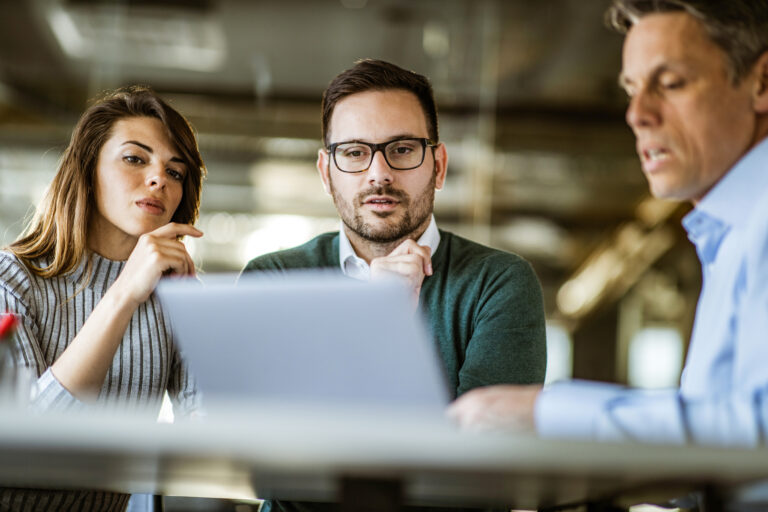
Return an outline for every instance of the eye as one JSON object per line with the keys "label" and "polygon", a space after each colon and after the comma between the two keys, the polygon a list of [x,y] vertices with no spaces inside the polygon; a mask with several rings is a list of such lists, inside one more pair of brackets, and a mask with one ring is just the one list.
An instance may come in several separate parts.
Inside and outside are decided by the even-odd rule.
{"label": "eye", "polygon": [[184,174],[179,171],[172,168],[168,168],[166,171],[169,176],[173,179],[180,182],[184,180]]}
{"label": "eye", "polygon": [[413,149],[409,147],[405,146],[397,146],[393,149],[393,153],[395,153],[399,155],[402,155],[407,154],[413,151]]}
{"label": "eye", "polygon": [[370,152],[369,148],[366,146],[361,146],[357,145],[359,146],[341,147],[337,148],[341,151],[341,156],[345,158],[356,159],[367,157]]}
{"label": "eye", "polygon": [[391,144],[388,148],[389,154],[396,156],[404,156],[408,155],[412,153],[416,150],[415,145],[412,141],[399,141]]}
{"label": "eye", "polygon": [[674,90],[682,88],[686,85],[686,81],[683,76],[679,73],[673,72],[669,72],[662,73],[658,78],[658,87],[662,90]]}
{"label": "eye", "polygon": [[666,80],[661,82],[661,88],[668,90],[674,90],[683,88],[686,84],[685,80],[681,79],[677,79],[673,80]]}
{"label": "eye", "polygon": [[123,161],[129,164],[136,165],[144,163],[144,161],[141,157],[134,155],[129,154],[123,156]]}

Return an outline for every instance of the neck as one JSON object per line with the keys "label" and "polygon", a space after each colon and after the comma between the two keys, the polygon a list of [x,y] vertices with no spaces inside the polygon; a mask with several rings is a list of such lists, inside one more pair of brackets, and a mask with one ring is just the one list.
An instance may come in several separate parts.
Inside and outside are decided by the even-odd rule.
{"label": "neck", "polygon": [[114,261],[126,261],[129,257],[136,244],[136,240],[134,239],[131,245],[122,244],[118,245],[107,244],[89,243],[88,248],[95,253],[107,259]]}
{"label": "neck", "polygon": [[[751,151],[768,137],[768,115],[762,115],[757,117],[757,121],[752,139],[746,149],[736,162],[718,179],[718,182],[741,160]],[[696,207],[711,189],[711,187],[707,192],[700,197],[689,200]]]}
{"label": "neck", "polygon": [[116,232],[112,230],[100,230],[92,223],[88,236],[87,245],[88,249],[105,258],[115,261],[123,261],[127,260],[138,242],[137,238],[122,232]]}
{"label": "neck", "polygon": [[344,232],[349,240],[356,255],[365,260],[369,265],[374,258],[386,256],[406,240],[410,239],[416,241],[424,234],[431,220],[431,215],[425,222],[410,233],[398,239],[388,242],[374,242],[364,238],[353,231],[347,226],[343,225]]}
{"label": "neck", "polygon": [[768,115],[760,115],[757,117],[756,124],[752,143],[749,149],[751,149],[760,143],[768,137]]}

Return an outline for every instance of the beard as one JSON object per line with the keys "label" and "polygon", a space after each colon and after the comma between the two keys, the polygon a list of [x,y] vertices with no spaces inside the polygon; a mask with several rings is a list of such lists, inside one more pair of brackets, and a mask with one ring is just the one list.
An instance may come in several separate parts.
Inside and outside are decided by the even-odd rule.
{"label": "beard", "polygon": [[[346,200],[341,196],[333,185],[333,179],[330,180],[330,187],[335,205],[343,223],[352,231],[365,240],[379,244],[389,244],[409,237],[430,218],[433,210],[436,176],[434,172],[428,186],[418,196],[412,199],[406,192],[387,185],[371,187],[355,195],[351,202]],[[370,213],[385,222],[370,222],[365,220],[363,209],[365,199],[372,195],[384,195],[392,197],[399,202],[400,208],[396,211]]]}

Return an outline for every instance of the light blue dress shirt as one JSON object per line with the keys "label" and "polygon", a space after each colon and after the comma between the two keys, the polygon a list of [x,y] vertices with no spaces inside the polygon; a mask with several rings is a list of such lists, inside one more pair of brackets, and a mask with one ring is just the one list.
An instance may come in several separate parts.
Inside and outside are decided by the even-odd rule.
{"label": "light blue dress shirt", "polygon": [[559,382],[545,389],[536,404],[536,426],[541,436],[580,438],[602,440],[634,440],[663,443],[694,443],[742,446],[765,444],[768,424],[768,138],[754,148],[732,168],[683,220],[683,224],[696,248],[702,266],[703,284],[697,307],[693,332],[679,389],[655,391],[633,390],[614,385],[582,381]]}

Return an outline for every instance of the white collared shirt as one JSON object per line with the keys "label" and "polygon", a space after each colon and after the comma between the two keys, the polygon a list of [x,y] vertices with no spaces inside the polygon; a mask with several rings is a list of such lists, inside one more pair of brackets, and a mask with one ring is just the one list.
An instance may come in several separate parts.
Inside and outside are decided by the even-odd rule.
{"label": "white collared shirt", "polygon": [[[341,223],[339,235],[339,250],[340,268],[344,274],[355,279],[366,281],[370,279],[370,266],[364,259],[357,256],[345,232],[343,223]],[[417,241],[418,245],[429,246],[433,256],[440,242],[440,234],[436,225],[434,215],[432,215],[429,225],[425,231]]]}

